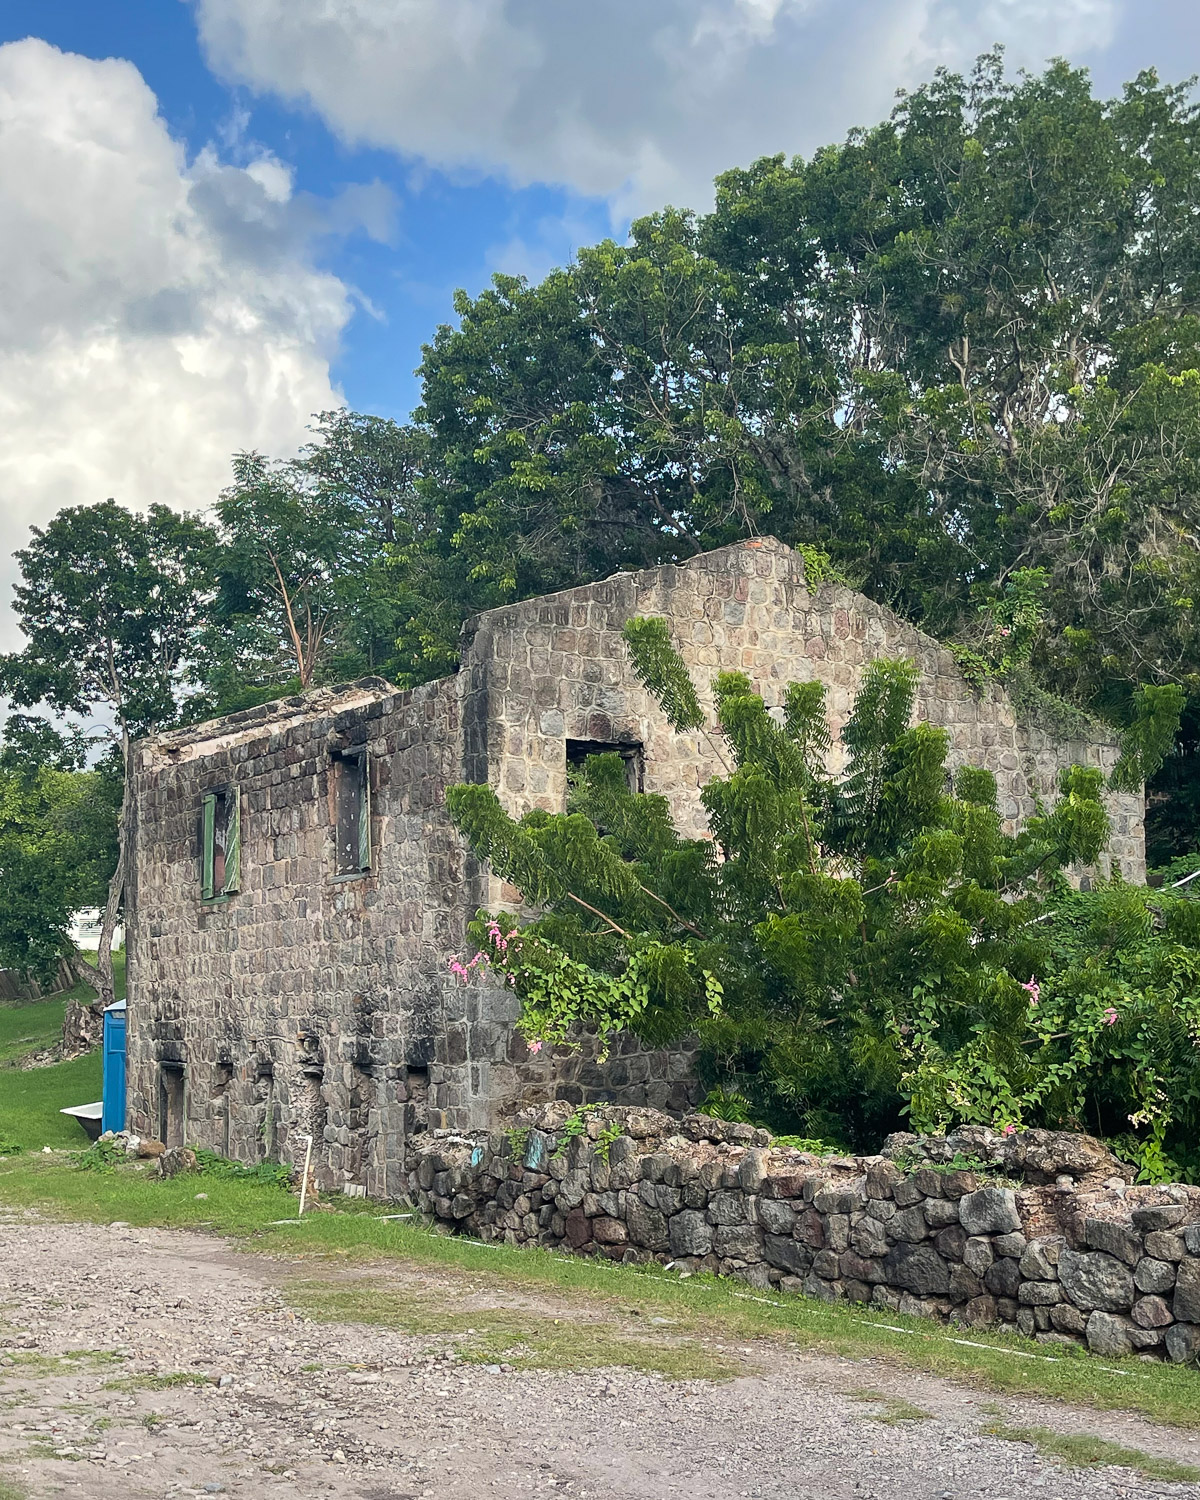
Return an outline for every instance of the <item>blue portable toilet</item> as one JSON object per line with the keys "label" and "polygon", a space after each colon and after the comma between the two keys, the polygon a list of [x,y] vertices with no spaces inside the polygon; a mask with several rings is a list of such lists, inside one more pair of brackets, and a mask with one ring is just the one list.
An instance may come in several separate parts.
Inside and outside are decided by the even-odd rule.
{"label": "blue portable toilet", "polygon": [[105,1009],[103,1020],[103,1084],[102,1131],[121,1131],[125,1128],[126,1108],[126,1001],[120,1001]]}

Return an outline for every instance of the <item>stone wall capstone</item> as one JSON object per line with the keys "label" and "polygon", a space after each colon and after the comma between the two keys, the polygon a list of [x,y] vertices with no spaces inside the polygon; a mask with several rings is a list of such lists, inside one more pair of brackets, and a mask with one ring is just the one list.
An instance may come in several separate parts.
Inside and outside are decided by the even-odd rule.
{"label": "stone wall capstone", "polygon": [[1131,1185],[1131,1170],[1090,1137],[1036,1130],[1005,1137],[973,1127],[944,1138],[893,1135],[879,1156],[819,1156],[776,1143],[767,1132],[697,1114],[678,1119],[650,1109],[604,1108],[581,1114],[558,1102],[518,1113],[512,1131],[464,1135],[438,1131],[416,1140],[408,1180],[411,1201],[433,1220],[486,1241],[555,1248],[629,1263],[664,1262],[685,1275],[703,1272],[734,1276],[753,1286],[985,1327],[1005,1327],[1045,1343],[1080,1343],[1108,1357],[1136,1353],[1185,1363],[1200,1354],[1200,1187]]}

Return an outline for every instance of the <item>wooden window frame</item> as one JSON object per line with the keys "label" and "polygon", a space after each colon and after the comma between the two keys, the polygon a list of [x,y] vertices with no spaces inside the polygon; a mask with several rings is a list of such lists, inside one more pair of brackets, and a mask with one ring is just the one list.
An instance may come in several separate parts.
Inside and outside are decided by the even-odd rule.
{"label": "wooden window frame", "polygon": [[[201,817],[201,899],[208,903],[226,900],[240,890],[241,857],[240,797],[236,786],[215,787],[203,796]],[[218,802],[224,806],[224,870],[219,891],[216,882],[217,822]]]}

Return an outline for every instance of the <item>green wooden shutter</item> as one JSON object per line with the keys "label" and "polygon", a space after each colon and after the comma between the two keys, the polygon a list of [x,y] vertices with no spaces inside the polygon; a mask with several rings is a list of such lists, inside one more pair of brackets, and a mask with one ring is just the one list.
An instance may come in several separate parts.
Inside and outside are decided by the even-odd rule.
{"label": "green wooden shutter", "polygon": [[214,850],[216,799],[215,794],[208,794],[203,798],[201,871],[202,881],[202,898],[211,899],[214,895],[213,883],[214,879]]}
{"label": "green wooden shutter", "polygon": [[361,782],[360,789],[358,866],[360,870],[369,870],[371,865],[371,836],[370,829],[371,819],[369,758],[365,750],[360,759]]}
{"label": "green wooden shutter", "polygon": [[240,796],[235,788],[230,788],[226,795],[227,821],[225,879],[222,894],[230,894],[240,890]]}

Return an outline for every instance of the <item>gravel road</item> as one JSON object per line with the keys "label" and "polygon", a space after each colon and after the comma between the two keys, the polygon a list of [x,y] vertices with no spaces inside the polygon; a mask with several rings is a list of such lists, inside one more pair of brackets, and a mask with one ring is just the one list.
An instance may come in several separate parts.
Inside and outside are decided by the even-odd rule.
{"label": "gravel road", "polygon": [[[672,1383],[627,1369],[567,1373],[464,1364],[447,1357],[453,1340],[359,1325],[307,1321],[289,1307],[286,1288],[295,1276],[362,1277],[363,1271],[238,1253],[223,1242],[196,1234],[10,1220],[0,1223],[0,1496],[73,1496],[103,1500],[219,1495],[257,1500],[474,1500],[553,1496],[699,1500],[1063,1500],[1160,1495],[1200,1497],[1200,1486],[1150,1481],[1123,1469],[1065,1470],[1026,1446],[979,1435],[991,1397],[879,1363],[737,1347],[751,1373],[726,1383]],[[1133,1418],[1000,1398],[1004,1421],[1095,1434],[1200,1465],[1198,1439]],[[387,1267],[386,1277],[455,1299],[465,1292],[452,1276]],[[886,1425],[887,1405],[858,1398],[867,1390],[917,1403],[930,1419]],[[130,1378],[185,1373],[201,1383],[129,1390]],[[578,1315],[520,1292],[531,1317]],[[84,1350],[121,1355],[119,1363],[57,1357]]]}

